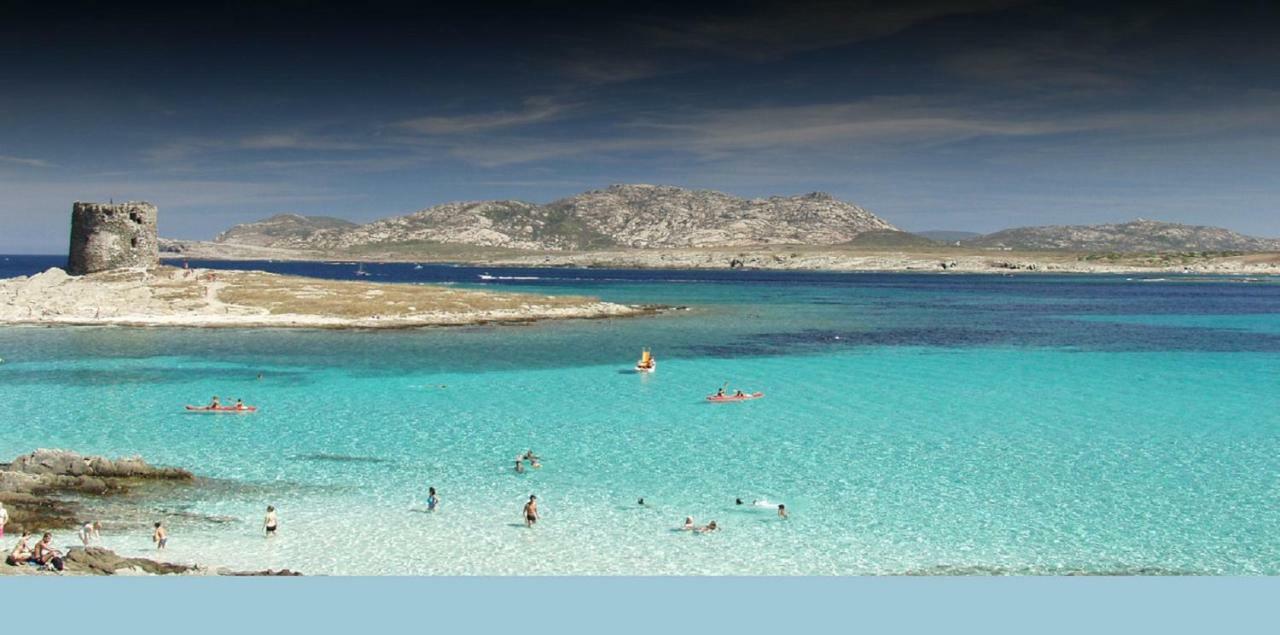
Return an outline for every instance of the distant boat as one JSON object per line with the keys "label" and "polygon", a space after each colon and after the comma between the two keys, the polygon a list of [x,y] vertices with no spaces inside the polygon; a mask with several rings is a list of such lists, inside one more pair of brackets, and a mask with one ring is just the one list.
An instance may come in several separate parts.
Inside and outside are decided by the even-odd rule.
{"label": "distant boat", "polygon": [[640,359],[635,366],[636,372],[649,373],[656,371],[656,359],[652,356],[650,351],[648,348],[644,348]]}
{"label": "distant boat", "polygon": [[497,279],[496,277],[486,273],[484,274],[480,274],[479,273],[478,278],[482,280],[493,280]]}
{"label": "distant boat", "polygon": [[357,266],[358,267],[355,273],[356,276],[367,276],[372,275],[365,270],[362,263]]}
{"label": "distant boat", "polygon": [[423,266],[420,264],[416,264],[414,268],[415,270],[419,270],[423,269]]}

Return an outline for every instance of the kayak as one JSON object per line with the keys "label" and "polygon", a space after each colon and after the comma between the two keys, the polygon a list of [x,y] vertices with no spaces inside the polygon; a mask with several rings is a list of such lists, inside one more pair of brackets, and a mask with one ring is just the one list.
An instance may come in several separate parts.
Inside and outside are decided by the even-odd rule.
{"label": "kayak", "polygon": [[756,393],[745,394],[740,396],[730,395],[725,395],[721,396],[713,395],[706,397],[706,400],[713,403],[734,402],[743,401],[761,398],[764,396],[764,392],[754,392]]}
{"label": "kayak", "polygon": [[656,369],[656,360],[652,360],[650,365],[646,366],[638,364],[634,367],[637,372],[646,373],[654,372]]}
{"label": "kayak", "polygon": [[254,406],[246,406],[242,408],[237,408],[233,406],[226,406],[215,408],[207,406],[198,406],[186,405],[186,410],[190,412],[223,413],[252,413],[258,409]]}

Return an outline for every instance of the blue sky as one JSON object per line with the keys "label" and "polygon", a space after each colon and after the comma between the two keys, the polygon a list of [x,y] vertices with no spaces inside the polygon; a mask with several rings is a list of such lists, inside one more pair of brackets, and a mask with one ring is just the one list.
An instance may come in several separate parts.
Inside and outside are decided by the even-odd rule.
{"label": "blue sky", "polygon": [[233,224],[281,212],[333,215],[363,222],[453,200],[512,198],[542,202],[615,183],[663,183],[755,196],[825,191],[870,209],[903,228],[989,231],[1016,225],[1112,222],[1141,217],[1220,226],[1280,238],[1280,7],[1273,3],[1052,3],[999,0],[874,2],[746,2],[717,5],[558,2],[454,7],[388,1],[347,8],[296,0],[189,7],[18,2],[0,9],[0,253],[63,252],[72,200],[143,199],[159,204],[164,236],[205,239]]}

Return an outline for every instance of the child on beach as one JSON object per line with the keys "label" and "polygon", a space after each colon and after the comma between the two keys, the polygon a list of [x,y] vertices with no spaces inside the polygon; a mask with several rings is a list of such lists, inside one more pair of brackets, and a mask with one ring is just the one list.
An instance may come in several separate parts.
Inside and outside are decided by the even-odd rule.
{"label": "child on beach", "polygon": [[158,550],[164,550],[167,543],[167,532],[163,527],[161,522],[156,522],[154,525],[154,530],[152,540],[156,545]]}
{"label": "child on beach", "polygon": [[278,527],[278,522],[276,512],[274,506],[268,506],[264,522],[264,526],[266,537],[274,536]]}

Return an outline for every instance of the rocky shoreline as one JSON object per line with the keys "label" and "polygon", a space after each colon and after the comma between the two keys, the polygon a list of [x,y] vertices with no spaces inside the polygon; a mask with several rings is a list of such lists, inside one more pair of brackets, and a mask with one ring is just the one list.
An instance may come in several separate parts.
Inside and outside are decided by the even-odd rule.
{"label": "rocky shoreline", "polygon": [[[152,466],[139,457],[112,459],[96,456],[85,456],[67,450],[39,449],[0,466],[0,500],[8,514],[3,547],[6,557],[22,532],[30,532],[32,546],[42,532],[75,528],[88,521],[84,518],[84,499],[122,497],[139,488],[150,486],[184,488],[197,486],[197,478],[190,472],[180,468]],[[301,575],[286,569],[249,572],[120,556],[105,548],[75,546],[65,551],[63,572],[52,571],[29,563],[9,564],[0,562],[0,576],[27,575]],[[117,519],[106,518],[108,524]]]}
{"label": "rocky shoreline", "polygon": [[673,249],[627,249],[584,251],[508,251],[452,249],[446,252],[390,250],[359,253],[325,252],[193,241],[164,241],[170,251],[163,254],[165,259],[325,261],[335,259],[366,262],[430,262],[487,266],[571,268],[658,269],[734,269],[844,272],[963,273],[1007,274],[1012,272],[1037,273],[1111,274],[1192,273],[1211,275],[1280,275],[1280,253],[1163,253],[1135,254],[1083,253],[1060,251],[1014,251],[941,247],[912,249],[852,248],[776,245],[771,246]]}
{"label": "rocky shoreline", "polygon": [[125,269],[74,277],[57,268],[32,276],[0,280],[0,325],[96,325],[149,327],[267,327],[272,328],[387,329],[525,322],[552,319],[585,319],[647,315],[660,311],[661,307],[620,305],[591,298],[464,290],[438,286],[323,280],[250,271],[224,271],[162,267]]}

